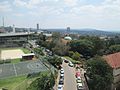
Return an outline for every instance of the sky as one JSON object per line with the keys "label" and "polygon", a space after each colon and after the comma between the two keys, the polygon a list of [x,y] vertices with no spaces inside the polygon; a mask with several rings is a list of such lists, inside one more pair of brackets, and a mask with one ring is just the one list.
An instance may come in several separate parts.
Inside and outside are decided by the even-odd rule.
{"label": "sky", "polygon": [[32,28],[36,28],[36,24],[39,23],[41,29],[42,28],[62,28],[71,27],[71,29],[91,28],[96,29],[109,30],[107,31],[115,30],[119,31],[120,29],[120,0],[0,0],[0,26],[2,26],[2,17],[4,17],[5,26],[12,26],[13,24],[17,27],[23,27]]}

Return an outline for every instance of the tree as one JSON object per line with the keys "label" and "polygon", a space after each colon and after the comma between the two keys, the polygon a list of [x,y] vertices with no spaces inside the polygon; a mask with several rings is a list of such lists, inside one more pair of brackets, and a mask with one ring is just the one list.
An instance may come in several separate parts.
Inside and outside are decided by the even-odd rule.
{"label": "tree", "polygon": [[98,56],[96,57],[95,57],[90,60],[88,60],[87,65],[87,74],[90,79],[89,84],[90,90],[110,90],[113,79],[112,73],[112,69],[107,63],[104,59]]}
{"label": "tree", "polygon": [[54,90],[52,89],[55,83],[55,79],[53,74],[52,73],[50,74],[41,74],[39,78],[38,78],[34,81],[31,83],[29,88],[26,89],[28,90]]}
{"label": "tree", "polygon": [[70,57],[75,60],[80,60],[81,59],[81,55],[77,52],[69,51],[69,57]]}
{"label": "tree", "polygon": [[57,56],[52,56],[54,57],[50,57],[48,58],[48,62],[52,64],[53,66],[57,68],[59,66],[62,64],[62,59],[61,58]]}
{"label": "tree", "polygon": [[57,41],[57,42],[54,48],[52,48],[52,50],[55,54],[59,55],[63,56],[61,55],[66,55],[67,54],[69,50],[69,46],[65,45],[60,41]]}
{"label": "tree", "polygon": [[113,45],[109,47],[109,53],[113,53],[120,52],[120,44],[118,45]]}
{"label": "tree", "polygon": [[81,54],[85,57],[89,57],[88,56],[92,57],[94,55],[93,52],[94,47],[92,42],[88,40],[82,39],[84,40],[74,40],[69,43],[69,44],[71,48],[70,50],[76,52],[76,51]]}

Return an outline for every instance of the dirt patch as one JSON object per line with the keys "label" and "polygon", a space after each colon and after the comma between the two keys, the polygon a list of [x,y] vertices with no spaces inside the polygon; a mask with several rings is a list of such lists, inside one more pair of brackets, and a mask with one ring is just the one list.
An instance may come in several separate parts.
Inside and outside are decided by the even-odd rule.
{"label": "dirt patch", "polygon": [[15,49],[13,50],[1,50],[1,60],[11,59],[22,58],[22,55],[24,55],[24,52],[20,49]]}

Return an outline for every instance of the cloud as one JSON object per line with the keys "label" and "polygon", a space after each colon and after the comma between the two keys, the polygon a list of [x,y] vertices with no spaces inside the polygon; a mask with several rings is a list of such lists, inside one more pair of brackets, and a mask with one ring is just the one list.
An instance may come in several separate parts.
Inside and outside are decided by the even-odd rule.
{"label": "cloud", "polygon": [[32,0],[26,1],[18,0],[14,0],[14,5],[16,5],[18,7],[25,7],[29,9],[37,7],[35,6],[37,5],[42,1],[40,0]]}
{"label": "cloud", "polygon": [[8,12],[12,11],[11,5],[10,5],[8,1],[2,1],[4,2],[0,2],[0,12]]}
{"label": "cloud", "polygon": [[77,5],[78,0],[64,0],[64,3],[68,6],[73,6]]}

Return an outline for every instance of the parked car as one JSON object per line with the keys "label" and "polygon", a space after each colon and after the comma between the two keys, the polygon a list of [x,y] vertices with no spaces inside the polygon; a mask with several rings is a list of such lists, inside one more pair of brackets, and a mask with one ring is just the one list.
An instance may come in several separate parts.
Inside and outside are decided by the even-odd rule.
{"label": "parked car", "polygon": [[79,78],[77,78],[76,82],[77,80],[77,83],[82,83],[82,80]]}
{"label": "parked car", "polygon": [[64,74],[64,70],[65,69],[61,68],[60,73],[63,74]]}
{"label": "parked car", "polygon": [[71,67],[73,67],[74,66],[72,62],[70,60],[68,65]]}
{"label": "parked car", "polygon": [[63,85],[58,85],[58,90],[63,90]]}
{"label": "parked car", "polygon": [[83,90],[83,84],[81,83],[77,83],[77,89],[79,90]]}
{"label": "parked car", "polygon": [[80,72],[76,72],[76,76],[75,74],[76,78],[81,76]]}
{"label": "parked car", "polygon": [[66,59],[64,59],[65,64],[66,63],[68,63],[70,62]]}

